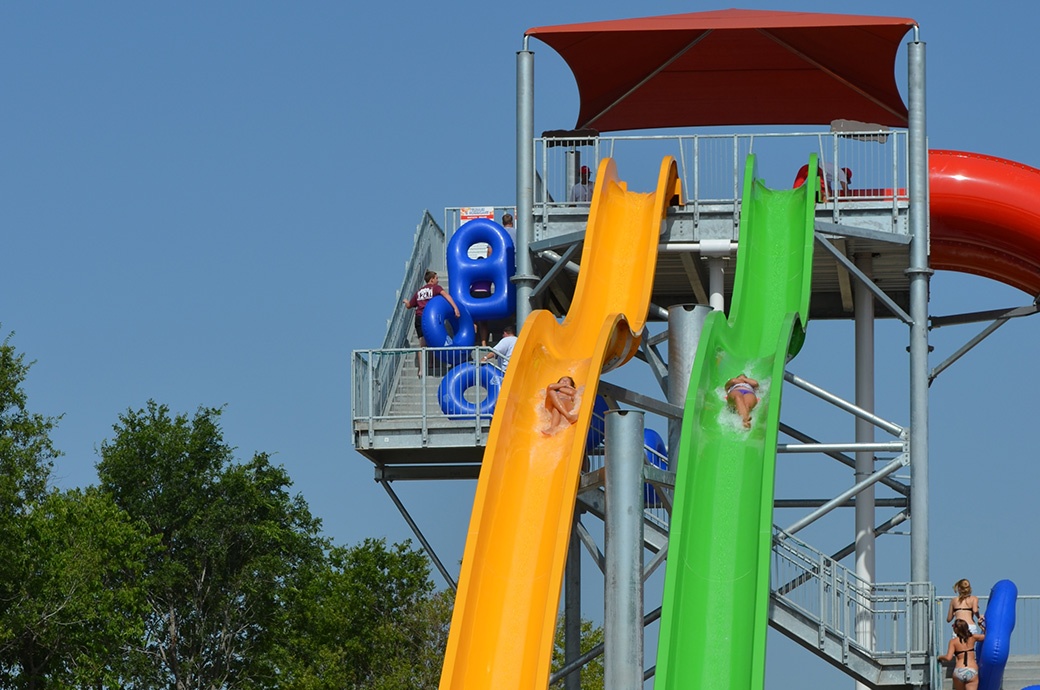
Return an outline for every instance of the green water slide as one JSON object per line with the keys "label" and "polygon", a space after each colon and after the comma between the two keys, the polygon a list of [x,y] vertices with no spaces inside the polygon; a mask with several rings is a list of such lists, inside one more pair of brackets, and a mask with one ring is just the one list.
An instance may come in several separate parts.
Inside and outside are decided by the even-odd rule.
{"label": "green water slide", "polygon": [[[810,183],[791,190],[770,190],[756,176],[753,154],[746,165],[734,288],[728,320],[720,311],[710,314],[705,321],[691,375],[676,468],[676,491],[671,523],[655,686],[659,690],[690,688],[747,690],[763,688],[768,609],[775,467],[781,392],[786,361],[801,349],[810,299],[815,191]],[[725,403],[723,383],[743,372],[760,383],[760,402],[753,412],[751,430],[744,430],[739,416]],[[808,180],[816,180],[816,155],[810,157]]]}

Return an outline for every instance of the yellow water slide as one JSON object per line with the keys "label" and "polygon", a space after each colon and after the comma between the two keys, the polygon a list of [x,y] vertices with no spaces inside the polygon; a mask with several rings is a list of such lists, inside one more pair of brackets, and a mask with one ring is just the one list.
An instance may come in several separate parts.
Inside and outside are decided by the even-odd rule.
{"label": "yellow water slide", "polygon": [[[669,157],[662,161],[655,193],[630,193],[611,159],[601,161],[591,206],[574,300],[562,324],[548,311],[533,311],[523,325],[500,392],[478,482],[439,689],[547,688],[562,581],[586,440],[600,374],[626,362],[638,348],[648,312],[662,222],[668,206],[678,202],[680,188],[675,161]],[[546,424],[544,388],[565,375],[573,377],[580,390],[578,423],[546,437],[542,431]]]}

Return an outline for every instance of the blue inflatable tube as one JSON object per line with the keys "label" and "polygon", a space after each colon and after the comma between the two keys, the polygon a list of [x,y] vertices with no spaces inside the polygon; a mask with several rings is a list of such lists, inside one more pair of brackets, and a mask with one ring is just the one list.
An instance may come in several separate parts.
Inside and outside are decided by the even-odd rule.
{"label": "blue inflatable tube", "polygon": [[[474,321],[485,321],[509,318],[516,312],[516,288],[509,279],[515,274],[515,249],[512,238],[504,228],[493,220],[478,218],[469,221],[456,230],[449,241],[446,250],[451,295],[462,310],[467,310]],[[471,246],[480,243],[487,243],[493,251],[489,257],[470,258],[468,253]],[[473,296],[470,291],[475,288],[489,291],[493,285],[493,294],[482,297]]]}
{"label": "blue inflatable tube", "polygon": [[[645,455],[647,462],[655,467],[666,470],[668,469],[666,444],[659,433],[652,429],[646,428],[644,432]],[[645,507],[657,507],[661,505],[660,499],[653,485],[645,482],[644,497]]]}
{"label": "blue inflatable tube", "polygon": [[604,442],[605,434],[605,415],[609,409],[606,399],[602,395],[597,395],[594,402],[593,414],[586,440],[585,454],[590,454]]}
{"label": "blue inflatable tube", "polygon": [[981,644],[981,650],[977,650],[977,658],[979,669],[979,683],[978,690],[997,690],[1001,688],[1004,672],[1010,649],[1010,639],[1016,620],[1017,587],[1011,580],[1001,580],[995,584],[991,590],[985,613],[985,639]]}
{"label": "blue inflatable tube", "polygon": [[[427,302],[422,317],[422,327],[424,338],[428,347],[440,348],[452,345],[460,346],[468,349],[434,351],[435,355],[440,361],[450,364],[466,361],[471,353],[469,349],[475,345],[476,338],[474,321],[465,308],[460,308],[460,316],[456,317],[450,303],[440,295]],[[448,334],[448,325],[452,330],[452,334]]]}
{"label": "blue inflatable tube", "polygon": [[[443,413],[453,418],[474,418],[478,413],[483,416],[492,416],[500,390],[501,379],[497,370],[489,366],[478,366],[471,362],[466,362],[451,369],[443,378],[438,389],[438,400]],[[468,401],[465,397],[466,391],[478,385],[486,391],[484,399],[478,404]]]}

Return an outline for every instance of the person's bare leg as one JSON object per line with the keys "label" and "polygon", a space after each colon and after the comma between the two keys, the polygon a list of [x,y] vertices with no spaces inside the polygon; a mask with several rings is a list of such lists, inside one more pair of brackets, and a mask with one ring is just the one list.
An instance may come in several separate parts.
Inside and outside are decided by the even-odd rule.
{"label": "person's bare leg", "polygon": [[550,436],[558,429],[560,421],[560,411],[554,407],[547,405],[550,412],[550,421],[547,427],[541,430],[541,433],[546,436]]}
{"label": "person's bare leg", "polygon": [[759,401],[758,397],[753,394],[745,394],[745,402],[747,407],[748,415],[748,426],[750,426],[750,414],[752,410],[756,407]]}
{"label": "person's bare leg", "polygon": [[745,395],[739,392],[734,392],[730,397],[736,411],[739,415],[741,417],[744,428],[750,428],[750,412]]}
{"label": "person's bare leg", "polygon": [[420,378],[424,376],[424,370],[425,358],[423,349],[427,346],[423,336],[419,336],[419,341],[420,351],[416,355],[417,374]]}

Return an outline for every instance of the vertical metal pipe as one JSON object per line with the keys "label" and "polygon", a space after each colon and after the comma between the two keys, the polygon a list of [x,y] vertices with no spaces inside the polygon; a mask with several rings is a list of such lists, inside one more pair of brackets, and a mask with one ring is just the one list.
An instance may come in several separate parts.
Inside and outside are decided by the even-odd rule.
{"label": "vertical metal pipe", "polygon": [[[580,643],[581,625],[581,542],[576,532],[580,513],[576,510],[567,557],[565,576],[564,609],[564,648],[565,664],[573,661],[581,655]],[[565,677],[564,690],[581,690],[580,669]]]}
{"label": "vertical metal pipe", "polygon": [[605,426],[605,553],[606,559],[604,615],[605,643],[605,688],[641,688],[643,684],[643,532],[643,445],[644,413],[639,411],[615,411],[607,412]]}
{"label": "vertical metal pipe", "polygon": [[[684,407],[688,391],[689,381],[704,321],[712,308],[702,305],[674,305],[668,308],[668,373],[667,396],[668,402],[679,407]],[[681,434],[681,420],[668,419],[668,444],[669,468],[675,472]]]}
{"label": "vertical metal pipe", "polygon": [[712,309],[718,311],[724,310],[724,260],[717,258],[709,258],[709,303]]}
{"label": "vertical metal pipe", "polygon": [[[875,406],[875,371],[874,296],[862,281],[856,281],[854,290],[855,314],[855,403],[863,409],[873,413]],[[856,574],[865,583],[873,584],[875,580],[875,488],[873,484],[856,495],[855,514],[855,556]],[[856,603],[856,640],[867,649],[874,650],[874,622],[869,600]],[[872,451],[857,451],[855,455],[855,484],[866,480],[874,470],[874,459]],[[856,416],[855,423],[855,438],[857,443],[873,443],[875,436],[875,427],[868,421]],[[872,253],[865,252],[856,255],[856,265],[868,278],[872,276]],[[856,686],[859,690],[866,690],[868,686],[857,681]]]}
{"label": "vertical metal pipe", "polygon": [[[915,582],[929,582],[929,536],[928,355],[928,327],[930,269],[928,256],[929,236],[928,158],[925,107],[925,44],[919,41],[915,26],[914,40],[908,44],[908,100],[909,122],[908,132],[909,176],[909,227],[912,238],[908,274],[910,281],[910,314],[912,321],[910,328],[910,430],[909,447],[911,474],[910,501],[912,530],[910,542],[911,580]],[[928,602],[917,602],[912,613],[914,620],[923,622],[928,615]],[[916,649],[931,649],[930,640],[913,640]],[[916,630],[924,630],[925,626],[918,624]]]}
{"label": "vertical metal pipe", "polygon": [[527,50],[527,39],[525,38],[524,49],[517,53],[516,157],[517,161],[516,192],[517,205],[516,230],[517,245],[516,250],[516,273],[513,279],[517,287],[517,302],[516,313],[518,330],[522,326],[532,308],[530,301],[537,279],[534,275],[529,247],[533,237],[534,179],[534,53]]}
{"label": "vertical metal pipe", "polygon": [[909,443],[912,481],[911,490],[912,531],[911,538],[911,580],[921,582],[929,580],[928,467],[928,295],[930,275],[928,252],[929,245],[928,222],[928,159],[925,114],[925,43],[918,41],[909,43],[908,61],[909,77],[908,99],[909,115],[909,225],[912,238],[909,269],[910,285],[910,315],[913,321],[910,328],[910,408],[911,434]]}

